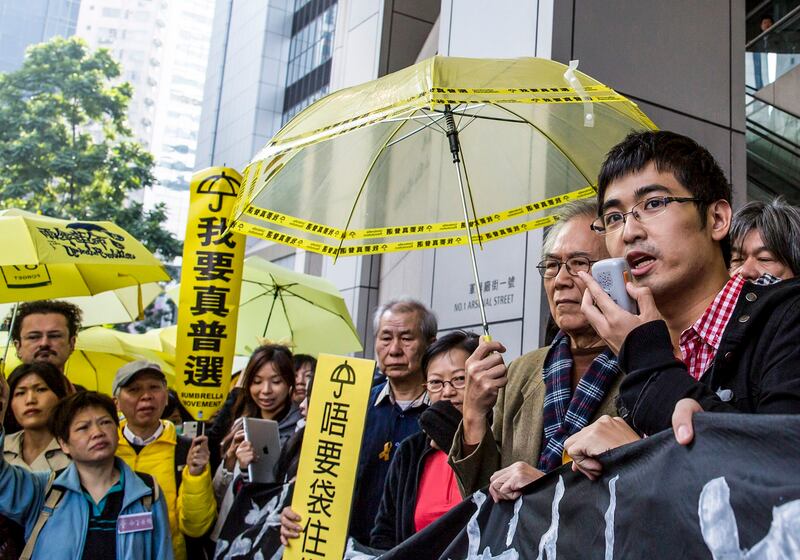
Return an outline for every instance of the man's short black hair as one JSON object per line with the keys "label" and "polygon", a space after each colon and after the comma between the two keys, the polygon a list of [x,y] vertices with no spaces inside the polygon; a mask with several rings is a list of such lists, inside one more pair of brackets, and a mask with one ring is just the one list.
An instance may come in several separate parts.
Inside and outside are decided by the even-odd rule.
{"label": "man's short black hair", "polygon": [[479,344],[479,336],[474,333],[462,330],[457,330],[441,336],[427,347],[421,360],[422,371],[427,379],[427,370],[431,360],[439,355],[446,353],[454,349],[462,349],[471,355],[477,348]]}
{"label": "man's short black hair", "polygon": [[[602,214],[606,190],[611,183],[633,173],[639,172],[652,163],[658,172],[671,172],[677,181],[690,192],[692,197],[700,200],[696,204],[703,229],[706,224],[706,213],[709,206],[720,199],[732,204],[732,189],[724,173],[715,159],[708,150],[689,137],[669,131],[641,131],[631,133],[621,142],[612,148],[606,156],[598,176],[598,215]],[[724,240],[720,243],[726,265],[730,263],[730,239],[727,235]]]}
{"label": "man's short black hair", "polygon": [[48,422],[48,427],[52,435],[58,440],[68,443],[71,425],[76,415],[88,408],[94,407],[106,410],[118,427],[119,420],[115,403],[109,396],[95,391],[81,391],[70,395],[60,401],[53,410]]}
{"label": "man's short black hair", "polygon": [[17,342],[21,341],[21,326],[25,317],[34,314],[60,314],[64,316],[66,320],[70,338],[75,337],[81,328],[82,312],[79,307],[69,302],[57,300],[35,300],[37,301],[26,302],[19,305],[14,323],[11,328],[11,339]]}

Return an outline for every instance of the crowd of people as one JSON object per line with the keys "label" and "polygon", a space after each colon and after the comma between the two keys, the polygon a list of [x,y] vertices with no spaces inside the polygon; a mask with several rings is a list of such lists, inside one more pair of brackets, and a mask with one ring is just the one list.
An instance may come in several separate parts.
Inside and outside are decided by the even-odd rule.
{"label": "crowd of people", "polygon": [[[669,428],[682,446],[693,441],[692,416],[697,412],[800,414],[800,346],[800,250],[800,211],[781,199],[747,204],[733,214],[730,184],[708,151],[688,137],[666,131],[633,133],[609,152],[599,174],[597,200],[575,201],[561,208],[559,221],[546,232],[539,269],[556,334],[546,347],[533,350],[505,365],[503,343],[460,330],[438,336],[437,316],[421,302],[405,298],[386,302],[374,312],[376,375],[369,399],[349,526],[350,537],[377,550],[388,550],[429,525],[474,492],[486,487],[495,501],[516,499],[530,483],[565,464],[593,479],[603,473],[602,453]],[[10,334],[22,364],[0,380],[0,558],[212,558],[215,543],[242,488],[250,483],[247,470],[259,455],[244,435],[243,418],[270,419],[278,424],[282,452],[273,473],[276,484],[292,483],[297,472],[309,398],[313,391],[314,359],[274,344],[256,348],[226,401],[204,433],[191,437],[181,434],[182,422],[189,419],[157,363],[136,360],[118,369],[110,396],[76,387],[64,376],[64,365],[74,349],[82,315],[75,306],[54,300],[21,304]],[[610,257],[626,258],[632,277],[625,287],[639,308],[634,314],[618,306],[590,274],[593,264]],[[289,547],[303,532],[303,519],[288,506],[281,512],[280,540]]]}

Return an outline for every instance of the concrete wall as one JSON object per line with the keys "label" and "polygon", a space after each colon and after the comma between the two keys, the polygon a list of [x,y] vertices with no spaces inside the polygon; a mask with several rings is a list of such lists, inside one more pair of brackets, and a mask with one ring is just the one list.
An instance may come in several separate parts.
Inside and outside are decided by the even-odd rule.
{"label": "concrete wall", "polygon": [[744,130],[744,76],[745,0],[720,0],[656,2],[643,2],[639,0],[616,0],[612,3],[589,0],[556,1],[554,14],[552,59],[565,63],[573,59],[580,59],[580,69],[635,101],[657,126],[690,136],[708,148],[717,159],[733,185],[735,207],[746,202],[746,168]]}
{"label": "concrete wall", "polygon": [[201,119],[195,168],[200,169],[213,165],[227,165],[241,170],[279,128],[281,123],[293,4],[288,0],[217,0]]}

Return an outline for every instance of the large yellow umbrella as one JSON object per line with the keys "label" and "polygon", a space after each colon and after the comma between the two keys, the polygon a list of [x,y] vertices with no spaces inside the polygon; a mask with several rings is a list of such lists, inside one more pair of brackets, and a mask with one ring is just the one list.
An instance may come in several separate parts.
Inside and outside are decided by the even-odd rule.
{"label": "large yellow umbrella", "polygon": [[[128,362],[144,359],[158,363],[162,368],[170,386],[174,381],[174,368],[156,352],[143,348],[133,350],[123,342],[124,333],[103,327],[92,327],[79,332],[74,351],[65,365],[65,375],[74,383],[89,389],[111,394],[112,383],[117,370]],[[7,372],[11,372],[20,362],[16,355],[9,355]]]}
{"label": "large yellow umbrella", "polygon": [[[258,257],[249,257],[244,261],[237,327],[236,354],[249,356],[256,347],[266,341],[290,345],[294,352],[316,355],[321,352],[340,354],[359,351],[363,349],[357,332],[340,292],[331,282],[322,278],[292,271]],[[167,292],[177,302],[181,290],[177,287]]]}
{"label": "large yellow umbrella", "polygon": [[[476,284],[480,285],[472,245],[553,224],[559,205],[569,200],[592,196],[597,173],[607,151],[633,130],[654,129],[654,124],[629,99],[574,68],[546,59],[474,59],[437,56],[374,81],[332,93],[299,113],[259,152],[246,169],[233,215],[236,231],[331,256],[361,255],[469,244]],[[486,321],[479,289],[478,294],[484,326]]]}

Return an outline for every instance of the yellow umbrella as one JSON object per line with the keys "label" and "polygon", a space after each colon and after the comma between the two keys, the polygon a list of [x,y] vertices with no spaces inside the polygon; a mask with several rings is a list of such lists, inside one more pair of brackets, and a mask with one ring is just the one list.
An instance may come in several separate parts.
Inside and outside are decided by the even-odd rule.
{"label": "yellow umbrella", "polygon": [[[315,355],[322,352],[327,353],[343,354],[362,350],[361,342],[341,294],[331,282],[322,278],[292,271],[258,257],[249,257],[244,261],[237,327],[236,354],[249,356],[255,348],[267,340],[291,346],[294,352]],[[180,290],[179,286],[167,292],[177,303]]]}
{"label": "yellow umbrella", "polygon": [[0,255],[0,303],[71,296],[86,296],[126,286],[136,286],[151,282],[168,281],[169,277],[159,260],[126,231],[110,222],[93,222],[62,220],[34,214],[14,209],[0,210],[0,238],[7,241]]}
{"label": "yellow umbrella", "polygon": [[[149,283],[141,285],[141,290],[136,286],[130,286],[97,294],[92,296],[84,296],[57,298],[78,306],[83,312],[82,325],[86,327],[107,324],[127,323],[138,320],[141,312],[163,291],[159,283]],[[0,304],[0,321],[8,316],[13,310],[15,303]],[[138,297],[141,292],[141,301]]]}
{"label": "yellow umbrella", "polygon": [[[472,245],[549,225],[555,222],[558,206],[569,200],[593,196],[595,179],[606,152],[633,130],[656,129],[653,123],[628,99],[576,69],[550,60],[530,58],[502,60],[434,57],[371,82],[332,93],[299,113],[259,152],[246,169],[233,215],[236,231],[335,257],[453,246],[469,244],[476,286],[480,284]],[[478,293],[484,327],[486,323],[480,289]]]}
{"label": "yellow umbrella", "polygon": [[[70,296],[87,296],[127,286],[140,286],[145,283],[167,281],[169,277],[158,259],[122,228],[110,222],[93,222],[57,219],[14,209],[0,210],[0,238],[7,241],[0,255],[0,303],[18,302]],[[141,288],[137,292],[139,310],[143,308],[143,294]],[[9,351],[6,343],[3,361]],[[11,319],[12,324],[16,311],[15,305]]]}
{"label": "yellow umbrella", "polygon": [[[174,385],[174,368],[157,353],[143,348],[131,351],[119,337],[121,332],[101,327],[91,327],[80,332],[77,337],[75,350],[65,365],[65,375],[74,383],[89,389],[111,394],[112,382],[117,370],[126,363],[137,360],[146,359],[158,363],[164,372],[169,385]],[[8,355],[8,370],[9,374],[20,362],[16,355]]]}
{"label": "yellow umbrella", "polygon": [[163,361],[174,368],[176,341],[176,335],[177,327],[173,325],[168,327],[152,329],[143,333],[136,333],[116,332],[116,336],[128,353],[141,354],[143,353],[154,356]]}

